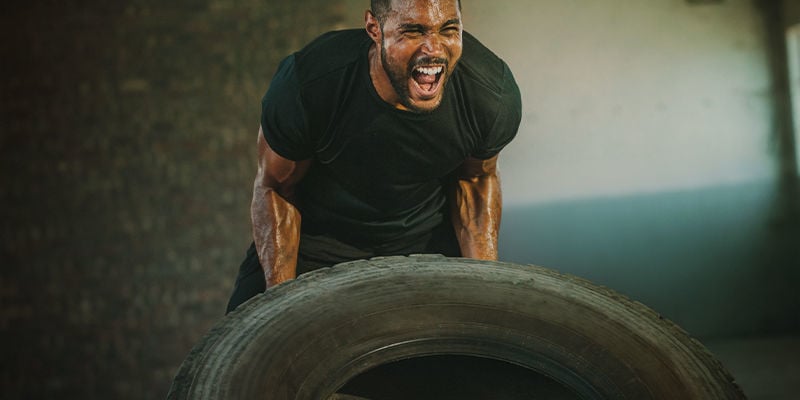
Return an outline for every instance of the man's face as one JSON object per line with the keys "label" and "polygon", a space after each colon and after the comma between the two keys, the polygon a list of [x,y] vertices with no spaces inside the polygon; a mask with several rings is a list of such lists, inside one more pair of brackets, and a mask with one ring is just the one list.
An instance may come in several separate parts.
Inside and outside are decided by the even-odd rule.
{"label": "man's face", "polygon": [[435,110],[441,103],[445,86],[462,54],[462,33],[461,14],[456,0],[393,0],[392,9],[382,23],[381,58],[383,67],[402,105],[413,111],[428,112]]}

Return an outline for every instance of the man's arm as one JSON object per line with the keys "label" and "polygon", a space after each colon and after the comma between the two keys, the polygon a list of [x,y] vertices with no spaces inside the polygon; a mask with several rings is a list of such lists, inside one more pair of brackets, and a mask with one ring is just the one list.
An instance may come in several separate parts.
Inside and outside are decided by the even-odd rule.
{"label": "man's arm", "polygon": [[297,252],[299,247],[301,215],[291,202],[296,183],[300,181],[310,165],[310,160],[296,162],[282,157],[273,151],[266,142],[262,129],[260,127],[257,141],[258,149],[258,168],[254,186],[251,213],[254,240],[257,253],[264,272],[267,288],[296,277]]}
{"label": "man's arm", "polygon": [[451,216],[462,256],[470,258],[489,260],[496,260],[498,256],[497,242],[502,210],[502,203],[500,183],[497,173],[497,161],[498,155],[486,160],[468,158],[456,173],[455,180],[450,193],[451,211]]}

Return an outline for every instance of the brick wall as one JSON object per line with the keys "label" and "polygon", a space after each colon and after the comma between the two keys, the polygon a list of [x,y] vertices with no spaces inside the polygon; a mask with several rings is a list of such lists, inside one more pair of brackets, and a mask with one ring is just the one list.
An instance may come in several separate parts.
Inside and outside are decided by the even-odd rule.
{"label": "brick wall", "polygon": [[0,331],[3,399],[73,398],[122,399],[164,398],[176,368],[195,342],[222,316],[235,274],[249,240],[249,199],[255,163],[254,144],[257,132],[260,100],[279,59],[320,33],[340,26],[345,19],[344,2],[315,0],[269,1],[244,0],[102,1],[53,0],[5,5],[0,21],[0,113],[0,216],[1,226]]}

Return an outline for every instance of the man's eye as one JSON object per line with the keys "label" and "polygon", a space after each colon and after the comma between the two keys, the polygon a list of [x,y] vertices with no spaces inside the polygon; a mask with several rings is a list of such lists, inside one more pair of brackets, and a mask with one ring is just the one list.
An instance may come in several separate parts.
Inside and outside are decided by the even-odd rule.
{"label": "man's eye", "polygon": [[408,31],[404,31],[403,33],[408,36],[419,36],[423,34],[423,32],[419,30],[406,30]]}

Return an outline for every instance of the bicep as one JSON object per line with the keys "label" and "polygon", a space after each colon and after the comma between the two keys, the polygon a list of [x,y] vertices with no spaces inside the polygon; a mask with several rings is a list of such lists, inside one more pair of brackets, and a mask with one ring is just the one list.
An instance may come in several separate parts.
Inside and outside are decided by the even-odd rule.
{"label": "bicep", "polygon": [[278,193],[284,197],[290,197],[296,184],[301,180],[310,166],[311,160],[304,160],[296,161],[285,158],[274,151],[267,142],[263,133],[263,128],[260,127],[257,141],[258,151],[258,170],[255,184],[260,187],[273,189],[278,191]]}
{"label": "bicep", "polygon": [[496,155],[490,158],[484,159],[470,157],[465,160],[458,169],[457,174],[457,179],[475,179],[490,176],[496,176],[498,155]]}

